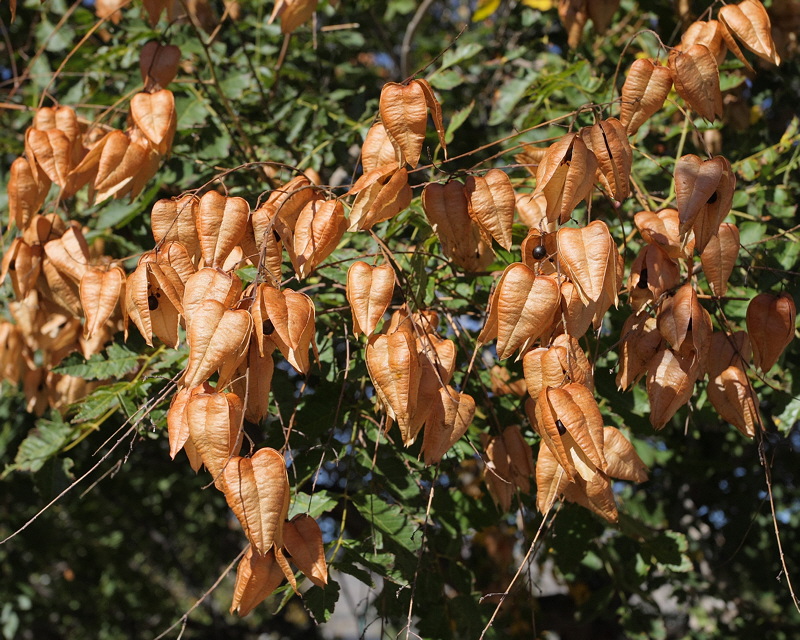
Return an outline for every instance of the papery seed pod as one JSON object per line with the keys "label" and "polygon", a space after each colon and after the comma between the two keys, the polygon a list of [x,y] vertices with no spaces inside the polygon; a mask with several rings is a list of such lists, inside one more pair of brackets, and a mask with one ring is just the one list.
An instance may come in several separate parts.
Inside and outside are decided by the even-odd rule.
{"label": "papery seed pod", "polygon": [[395,148],[382,122],[375,122],[370,128],[364,140],[361,153],[361,161],[363,169],[365,175],[378,168],[384,166],[392,166],[399,167],[402,163],[402,159],[398,157],[399,149]]}
{"label": "papery seed pod", "polygon": [[255,551],[252,545],[249,546],[238,566],[233,598],[230,613],[238,613],[240,617],[246,616],[260,603],[276,590],[284,578],[284,574],[281,568],[276,562],[274,549],[270,549],[266,554],[262,555]]}
{"label": "papery seed pod", "polygon": [[581,129],[580,134],[581,138],[595,157],[598,163],[598,174],[601,184],[610,195],[617,201],[621,201],[628,197],[630,190],[630,177],[632,161],[632,151],[625,128],[616,118],[610,118],[599,122],[592,126]]}
{"label": "papery seed pod", "polygon": [[411,421],[416,407],[421,374],[416,346],[413,341],[406,332],[399,331],[389,335],[373,335],[369,340],[366,350],[366,363],[369,374],[376,391],[390,416],[398,423],[404,443],[413,441],[414,436],[411,432]]}
{"label": "papery seed pod", "polygon": [[477,225],[469,215],[468,202],[464,187],[460,182],[450,181],[443,185],[430,182],[423,190],[422,201],[424,212],[441,243],[443,253],[461,267],[469,271],[478,271],[486,267],[491,261],[493,254],[490,245],[484,241]]}
{"label": "papery seed pod", "polygon": [[243,310],[231,310],[215,300],[209,300],[195,311],[187,333],[189,352],[187,367],[181,382],[184,386],[192,387],[206,382],[215,371],[219,371],[218,388],[224,388],[246,355],[253,323],[249,313]]}
{"label": "papery seed pod", "polygon": [[270,448],[261,448],[250,458],[235,456],[225,466],[223,473],[225,498],[228,504],[240,522],[250,542],[259,553],[266,554],[271,548],[279,549],[283,544],[283,525],[288,512],[290,491],[284,457],[277,451]]}
{"label": "papery seed pod", "polygon": [[180,49],[173,45],[161,45],[157,40],[150,40],[140,50],[140,70],[146,91],[157,91],[166,87],[176,76],[180,59]]}
{"label": "papery seed pod", "polygon": [[427,104],[424,88],[418,83],[414,82],[404,85],[390,82],[385,84],[381,92],[379,109],[382,123],[394,144],[402,154],[403,164],[407,163],[412,169],[418,164],[424,140],[427,123]]}
{"label": "papery seed pod", "polygon": [[47,242],[44,246],[44,251],[48,258],[57,269],[71,278],[74,283],[78,284],[89,266],[89,248],[78,223],[72,223],[60,238]]}
{"label": "papery seed pod", "polygon": [[586,508],[612,524],[618,523],[618,513],[611,484],[606,474],[599,471],[592,476],[591,480],[587,481],[579,477],[574,482],[567,485],[564,489],[564,498],[569,501],[574,502]]}
{"label": "papery seed pod", "polygon": [[439,387],[434,403],[425,424],[421,451],[426,465],[434,464],[440,461],[444,455],[466,432],[474,416],[476,410],[474,399],[466,393],[460,393],[450,386]]}
{"label": "papery seed pod", "polygon": [[202,464],[202,460],[197,452],[191,439],[190,429],[186,414],[186,407],[190,398],[199,393],[211,393],[215,391],[209,384],[205,383],[197,387],[180,389],[172,398],[167,415],[167,421],[170,449],[170,456],[173,460],[179,451],[184,448],[189,458],[192,469],[197,472]]}
{"label": "papery seed pod", "polygon": [[718,69],[715,57],[709,49],[704,44],[695,44],[683,50],[673,49],[670,54],[668,62],[672,75],[676,91],[687,103],[693,109],[701,116],[712,123],[717,116],[722,118],[723,108]]}
{"label": "papery seed pod", "polygon": [[589,16],[587,7],[591,0],[559,0],[558,5],[558,12],[559,18],[568,35],[568,46],[573,49],[577,47],[580,42],[585,24],[588,20]]}
{"label": "papery seed pod", "polygon": [[242,198],[237,197],[233,198],[224,196],[214,191],[209,191],[201,198],[197,207],[195,221],[201,253],[206,267],[221,268],[234,247],[240,243],[243,238],[249,214],[249,204]]}
{"label": "papery seed pod", "polygon": [[796,308],[792,298],[787,292],[776,295],[765,293],[759,294],[752,299],[747,307],[746,322],[752,348],[754,365],[764,372],[769,371],[775,364],[783,351],[794,338],[796,319]]}
{"label": "papery seed pod", "polygon": [[730,334],[720,331],[712,333],[710,344],[709,355],[706,371],[710,379],[717,377],[723,370],[731,366],[738,367],[744,371],[749,367],[752,356],[752,350],[748,333],[744,331],[735,331]]}
{"label": "papery seed pod", "polygon": [[189,328],[196,310],[200,308],[208,301],[213,300],[219,302],[225,308],[231,308],[240,297],[243,284],[236,274],[208,267],[204,267],[187,279],[184,290],[183,299],[183,315],[186,321],[187,329]]}
{"label": "papery seed pod", "polygon": [[534,341],[547,329],[560,305],[560,288],[555,279],[549,276],[536,277],[532,270],[520,263],[514,263],[506,268],[490,300],[489,312],[485,326],[478,338],[483,345],[497,336],[497,351],[499,360],[507,358],[527,341]]}
{"label": "papery seed pod", "polygon": [[328,576],[321,531],[315,519],[307,514],[298,514],[290,521],[284,524],[283,535],[284,545],[293,562],[312,583],[319,587],[323,587],[327,584]]}
{"label": "papery seed pod", "polygon": [[592,190],[597,163],[595,156],[577,134],[573,133],[567,135],[549,147],[537,169],[535,195],[542,193],[547,200],[547,217],[549,221],[557,220],[562,224],[569,220],[571,213],[581,200],[589,198]]}
{"label": "papery seed pod", "polygon": [[213,392],[192,394],[186,404],[185,417],[193,444],[204,465],[218,485],[223,470],[233,456],[238,456],[243,441],[241,429],[243,413],[242,400],[234,393],[223,393]]}
{"label": "papery seed pod", "polygon": [[713,378],[710,378],[707,389],[708,399],[723,419],[731,423],[746,437],[753,438],[757,430],[761,428],[761,420],[758,411],[759,402],[754,390],[745,372],[737,366],[729,366]]}
{"label": "papery seed pod", "polygon": [[318,0],[278,0],[269,19],[270,25],[276,17],[280,17],[281,31],[284,34],[290,34],[296,30],[301,25],[309,20],[316,9],[318,4]]}
{"label": "papery seed pod", "polygon": [[723,63],[725,57],[726,49],[725,40],[723,36],[723,32],[726,28],[723,24],[715,20],[708,21],[695,21],[687,28],[681,38],[681,45],[684,50],[695,44],[701,44],[706,46],[713,55],[718,66]]}
{"label": "papery seed pod", "polygon": [[[98,203],[116,195],[123,190],[143,167],[148,157],[148,150],[147,146],[128,138],[124,133],[117,131],[111,131],[106,141],[102,146],[97,162],[97,172],[94,178],[93,185],[95,192],[95,202]],[[93,154],[90,152],[85,159],[91,158]]]}
{"label": "papery seed pod", "polygon": [[529,394],[533,398],[537,398],[542,390],[548,387],[560,387],[568,382],[568,376],[562,367],[558,352],[560,350],[567,351],[562,347],[540,347],[528,351],[523,358],[523,368],[525,380]]}
{"label": "papery seed pod", "polygon": [[632,265],[628,283],[628,290],[632,307],[638,313],[646,303],[658,298],[664,293],[677,286],[680,280],[680,272],[678,264],[672,260],[657,245],[647,245],[642,249]]}
{"label": "papery seed pod", "polygon": [[558,250],[561,267],[577,288],[581,298],[586,303],[592,302],[599,305],[603,301],[608,303],[603,310],[603,314],[610,304],[618,304],[618,290],[620,285],[616,267],[618,251],[607,227],[603,221],[596,220],[583,228],[561,228],[557,233]]}
{"label": "papery seed pod", "polygon": [[269,338],[278,348],[290,364],[301,373],[306,374],[310,371],[309,348],[313,347],[316,354],[316,345],[314,341],[315,321],[315,310],[313,301],[305,294],[287,289],[280,291],[263,283],[258,288],[251,311],[259,344],[263,345],[264,338]]}
{"label": "papery seed pod", "polygon": [[586,6],[589,18],[593,23],[595,31],[599,34],[604,34],[610,25],[614,15],[620,6],[620,0],[596,0],[592,1],[587,1]]}
{"label": "papery seed pod", "polygon": [[682,350],[684,342],[688,340],[692,347],[696,351],[702,366],[706,362],[711,336],[713,331],[710,316],[700,303],[696,292],[691,284],[687,283],[680,287],[673,295],[665,297],[660,304],[657,316],[657,327],[662,336],[667,340],[676,352]]}
{"label": "papery seed pod", "polygon": [[628,439],[615,427],[606,426],[603,430],[604,444],[604,453],[607,463],[607,474],[611,477],[638,483],[645,482],[648,478],[647,468]]}
{"label": "papery seed pod", "polygon": [[112,316],[119,302],[124,300],[124,287],[126,279],[125,273],[120,266],[114,265],[107,269],[92,267],[85,272],[80,281],[80,293],[81,303],[86,320],[84,327],[84,337],[89,338],[106,324]]}
{"label": "papery seed pod", "polygon": [[544,514],[548,512],[569,483],[569,478],[548,446],[540,446],[536,463],[535,474],[537,490],[536,500],[539,511]]}
{"label": "papery seed pod", "polygon": [[644,58],[639,58],[632,63],[621,91],[620,122],[626,129],[629,135],[634,135],[641,126],[645,122],[662,107],[673,85],[672,72],[669,67],[659,65],[656,61]]}
{"label": "papery seed pod", "polygon": [[738,227],[730,223],[723,223],[719,228],[717,235],[711,237],[701,254],[701,261],[706,279],[714,295],[721,297],[726,295],[728,282],[738,257],[740,244]]}
{"label": "papery seed pod", "polygon": [[32,218],[40,209],[47,194],[50,182],[43,173],[40,181],[28,160],[22,156],[13,161],[9,170],[9,176],[7,188],[9,215],[9,226],[13,221],[19,229],[24,230]]}
{"label": "papery seed pod", "polygon": [[413,195],[408,182],[408,174],[405,168],[388,167],[381,167],[363,176],[347,194],[358,193],[351,210],[349,221],[349,231],[367,230],[378,223],[391,218],[409,206]]}
{"label": "papery seed pod", "polygon": [[740,3],[723,6],[719,11],[719,18],[745,47],[763,59],[776,65],[780,64],[780,58],[776,52],[771,30],[769,15],[761,2],[757,0],[744,0]]}
{"label": "papery seed pod", "polygon": [[277,215],[287,228],[293,232],[298,218],[302,210],[312,201],[321,200],[319,192],[312,187],[312,183],[306,175],[298,175],[271,192],[266,202],[253,213],[253,226],[256,244],[260,247],[265,234],[273,234],[276,230],[273,220]]}
{"label": "papery seed pod", "polygon": [[177,123],[174,96],[172,92],[166,89],[151,93],[136,93],[130,101],[130,113],[134,122],[157,152],[162,155],[167,155],[171,149]]}
{"label": "papery seed pod", "polygon": [[593,418],[591,430],[583,409],[573,397],[574,388],[546,388],[541,391],[531,411],[526,403],[526,408],[533,427],[564,469],[570,479],[580,477],[588,481],[606,465],[602,455],[602,440],[600,451],[597,446],[597,434],[593,437],[591,431],[596,429]]}
{"label": "papery seed pod", "polygon": [[357,261],[348,269],[346,295],[353,315],[353,332],[356,337],[362,332],[368,336],[375,332],[376,328],[389,306],[393,295],[395,282],[394,270],[389,263],[377,267],[373,267],[361,261]]}
{"label": "papery seed pod", "polygon": [[347,226],[344,214],[344,208],[340,200],[329,200],[327,201],[312,201],[305,205],[298,218],[294,231],[292,246],[289,254],[296,273],[299,278],[304,278],[314,271],[335,249],[342,237]]}
{"label": "papery seed pod", "polygon": [[663,338],[657,328],[656,319],[644,313],[630,315],[626,321],[620,333],[619,369],[616,378],[616,384],[619,389],[627,389],[646,373],[648,365],[663,345]]}
{"label": "papery seed pod", "polygon": [[512,226],[516,200],[513,188],[506,173],[498,169],[491,169],[483,176],[468,176],[465,183],[465,191],[467,198],[469,214],[478,225],[481,230],[485,243],[490,244],[492,236],[505,249],[510,250],[512,245]]}
{"label": "papery seed pod", "polygon": [[440,145],[443,151],[445,159],[447,159],[446,134],[444,126],[441,106],[435,96],[433,89],[428,81],[423,78],[418,78],[412,81],[422,88],[429,111],[436,130]]}
{"label": "papery seed pod", "polygon": [[645,210],[634,215],[634,223],[645,241],[651,244],[656,245],[664,251],[668,257],[674,260],[691,257],[694,247],[694,240],[692,235],[683,243],[681,239],[679,212],[674,209],[663,209],[656,213]]}
{"label": "papery seed pod", "polygon": [[484,479],[492,499],[500,508],[503,512],[507,512],[510,508],[515,487],[512,480],[511,464],[505,444],[501,437],[488,438],[483,433],[481,439],[485,450],[484,459]]}
{"label": "papery seed pod", "polygon": [[657,431],[663,428],[679,409],[688,402],[692,395],[699,370],[699,362],[692,363],[680,358],[670,349],[664,348],[655,355],[647,366],[647,391],[650,403],[650,422]]}
{"label": "papery seed pod", "polygon": [[69,139],[63,131],[56,129],[43,130],[35,128],[29,128],[26,133],[25,139],[26,155],[40,167],[49,180],[63,188],[67,185],[68,176],[72,167],[72,147]]}
{"label": "papery seed pod", "polygon": [[18,237],[13,240],[3,257],[0,272],[0,282],[4,281],[6,276],[10,276],[11,283],[15,295],[18,300],[24,299],[30,291],[34,290],[42,270],[44,251],[43,246],[39,244],[29,245],[22,237]]}
{"label": "papery seed pod", "polygon": [[501,437],[504,443],[508,455],[511,478],[515,485],[524,493],[530,493],[530,479],[534,474],[534,468],[531,447],[525,440],[518,425],[513,425],[505,428],[502,433]]}

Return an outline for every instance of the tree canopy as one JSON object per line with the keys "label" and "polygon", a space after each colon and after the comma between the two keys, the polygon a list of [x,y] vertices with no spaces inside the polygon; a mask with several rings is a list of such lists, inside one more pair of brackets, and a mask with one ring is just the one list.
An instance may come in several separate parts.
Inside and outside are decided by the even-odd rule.
{"label": "tree canopy", "polygon": [[[0,207],[3,235],[0,329],[0,632],[4,638],[260,637],[425,638],[795,638],[800,625],[798,600],[800,381],[795,382],[800,128],[797,0],[719,2],[604,0],[351,0],[179,0],[12,1],[1,4]],[[368,588],[366,600],[351,601],[356,583]]]}

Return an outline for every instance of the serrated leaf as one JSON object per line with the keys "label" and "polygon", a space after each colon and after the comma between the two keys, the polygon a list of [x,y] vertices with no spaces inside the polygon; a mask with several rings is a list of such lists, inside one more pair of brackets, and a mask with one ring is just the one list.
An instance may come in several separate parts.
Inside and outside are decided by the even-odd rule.
{"label": "serrated leaf", "polygon": [[76,416],[72,420],[73,423],[79,423],[84,422],[98,418],[107,411],[112,408],[119,405],[119,399],[118,394],[124,391],[129,384],[126,382],[119,382],[111,385],[98,388],[83,400],[80,405],[80,410]]}
{"label": "serrated leaf", "polygon": [[328,584],[323,588],[316,586],[309,589],[304,595],[304,602],[309,612],[318,624],[326,622],[329,620],[334,610],[335,605],[339,598],[339,593],[340,589],[338,583],[333,580],[329,580]]}
{"label": "serrated leaf", "polygon": [[69,441],[75,428],[62,420],[60,416],[56,414],[54,420],[38,420],[36,428],[30,430],[27,436],[20,445],[11,469],[35,473]]}
{"label": "serrated leaf", "polygon": [[338,502],[336,498],[332,496],[325,490],[319,490],[312,494],[297,491],[295,497],[288,514],[287,519],[291,519],[299,514],[307,514],[315,519],[324,513],[334,508]]}
{"label": "serrated leaf", "polygon": [[133,371],[138,365],[139,355],[135,352],[131,351],[121,344],[112,343],[105,352],[106,357],[101,353],[95,354],[86,360],[78,353],[73,354],[60,365],[54,369],[55,373],[74,376],[89,380],[102,380],[121,377]]}
{"label": "serrated leaf", "polygon": [[371,495],[357,498],[353,501],[357,509],[366,520],[379,529],[393,541],[411,552],[416,552],[419,547],[422,537],[415,534],[417,527],[408,514],[404,512],[401,506],[396,504],[390,505],[377,496]]}

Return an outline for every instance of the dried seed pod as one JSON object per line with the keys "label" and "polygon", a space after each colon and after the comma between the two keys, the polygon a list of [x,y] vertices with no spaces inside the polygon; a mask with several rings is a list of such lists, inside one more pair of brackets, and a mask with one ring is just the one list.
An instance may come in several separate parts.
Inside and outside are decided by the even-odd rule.
{"label": "dried seed pod", "polygon": [[780,64],[780,58],[775,49],[775,44],[772,37],[769,15],[761,2],[757,0],[745,0],[735,5],[726,5],[719,9],[719,18],[745,47],[763,59],[776,65]]}
{"label": "dried seed pod", "polygon": [[752,299],[748,306],[746,316],[747,327],[753,352],[754,364],[764,372],[769,371],[775,364],[783,351],[794,338],[796,318],[796,308],[792,298],[788,293],[784,292],[777,295],[766,293],[759,294]]}
{"label": "dried seed pod", "polygon": [[571,213],[581,200],[590,197],[598,164],[595,157],[577,133],[567,135],[549,147],[537,169],[535,195],[543,193],[547,202],[547,217],[549,221],[557,220],[562,224],[569,220]]}
{"label": "dried seed pod", "polygon": [[114,265],[107,269],[92,267],[86,270],[80,281],[80,298],[86,320],[84,327],[84,337],[88,339],[106,324],[112,316],[120,300],[124,300],[124,288],[126,277],[124,272],[120,266]]}
{"label": "dried seed pod", "polygon": [[492,236],[505,249],[510,250],[512,245],[512,226],[516,200],[513,188],[506,173],[498,169],[491,169],[483,176],[468,176],[465,183],[465,191],[467,198],[469,214],[478,225],[486,243],[490,245]]}
{"label": "dried seed pod", "polygon": [[349,224],[349,231],[367,230],[378,223],[391,218],[408,207],[412,199],[412,193],[408,181],[408,174],[406,169],[390,166],[378,168],[360,178],[347,194],[357,194],[350,213]]}
{"label": "dried seed pod", "polygon": [[130,105],[130,112],[134,122],[157,152],[162,155],[167,155],[171,149],[177,123],[174,96],[172,92],[166,89],[151,93],[138,93],[133,96]]}
{"label": "dried seed pod", "polygon": [[180,59],[180,49],[173,45],[161,45],[157,40],[150,40],[140,50],[140,70],[146,91],[157,91],[167,86],[176,76]]}
{"label": "dried seed pod", "polygon": [[491,261],[493,254],[491,248],[483,239],[478,226],[470,216],[468,202],[464,187],[460,182],[450,181],[443,185],[430,182],[423,190],[422,197],[423,209],[433,229],[441,243],[443,253],[461,267],[469,271],[478,271],[486,267]]}
{"label": "dried seed pod", "polygon": [[688,402],[692,395],[699,370],[699,364],[689,362],[681,358],[668,348],[664,348],[655,355],[647,366],[647,391],[650,403],[650,422],[657,431],[663,428],[679,409]]}
{"label": "dried seed pod", "polygon": [[361,161],[363,169],[365,175],[378,168],[384,166],[390,166],[399,167],[402,163],[402,159],[398,157],[398,151],[393,144],[382,122],[375,122],[370,128],[364,140],[361,153]]}
{"label": "dried seed pod", "polygon": [[630,135],[635,134],[641,126],[645,122],[662,107],[673,85],[672,70],[668,67],[659,65],[655,60],[641,58],[634,61],[630,68],[621,92],[620,121]]}
{"label": "dried seed pod", "polygon": [[394,271],[390,264],[373,267],[361,261],[356,261],[348,270],[346,294],[353,316],[353,333],[357,336],[361,333],[368,335],[373,334],[391,302],[395,283]]}
{"label": "dried seed pod", "polygon": [[315,519],[307,514],[298,514],[291,521],[284,523],[283,534],[284,546],[291,557],[292,561],[316,586],[323,587],[327,584],[328,575],[321,530]]}
{"label": "dried seed pod", "polygon": [[237,567],[237,573],[230,613],[237,612],[241,618],[246,616],[260,603],[276,590],[284,578],[283,570],[276,561],[274,549],[270,549],[266,554],[262,555],[257,552],[252,545],[249,545],[247,551]]}
{"label": "dried seed pod", "polygon": [[232,393],[224,393],[212,392],[191,394],[185,409],[185,418],[189,428],[189,433],[198,455],[218,486],[223,470],[233,456],[238,456],[242,443],[242,422],[243,410],[241,398]]}
{"label": "dried seed pod", "polygon": [[548,328],[560,306],[560,288],[556,280],[549,276],[536,277],[533,271],[521,263],[514,263],[507,267],[500,279],[490,301],[488,317],[484,328],[477,340],[484,344],[497,337],[497,353],[499,359],[506,359],[525,343],[534,341]]}
{"label": "dried seed pod", "polygon": [[[343,235],[347,225],[344,215],[344,208],[340,200],[330,200],[326,201],[312,201],[305,205],[297,220],[289,253],[298,278],[304,278],[314,271],[335,249]],[[287,245],[284,238],[284,246],[289,250]]]}
{"label": "dried seed pod", "polygon": [[240,522],[251,544],[261,555],[265,554],[274,547],[277,551],[283,544],[283,525],[288,512],[290,492],[286,467],[283,456],[276,450],[269,448],[261,448],[250,458],[235,456],[225,466],[223,473],[225,498],[228,504]]}
{"label": "dried seed pod", "polygon": [[235,197],[226,197],[214,191],[208,191],[200,200],[197,206],[195,221],[200,248],[204,263],[206,267],[222,268],[229,255],[241,241],[244,235],[249,214],[249,205],[243,198]]}
{"label": "dried seed pod", "polygon": [[427,123],[427,103],[424,89],[418,82],[412,82],[406,85],[389,82],[382,88],[379,105],[381,120],[393,143],[399,151],[403,160],[401,164],[407,163],[412,169],[418,164],[424,140]]}
{"label": "dried seed pod", "polygon": [[723,117],[723,108],[718,67],[713,53],[704,44],[695,44],[683,50],[673,49],[670,54],[668,64],[671,70],[676,91],[687,103],[691,108],[708,121],[713,121],[717,117]]}
{"label": "dried seed pod", "polygon": [[739,254],[740,242],[738,228],[732,223],[723,223],[719,228],[717,235],[711,237],[701,254],[701,261],[706,279],[714,295],[722,297],[727,293],[727,284],[732,272]]}
{"label": "dried seed pod", "polygon": [[601,184],[610,195],[617,201],[621,201],[628,197],[630,190],[629,184],[632,162],[632,151],[625,128],[617,118],[610,118],[599,122],[592,126],[581,129],[580,134],[581,138],[595,157],[598,163],[598,175]]}

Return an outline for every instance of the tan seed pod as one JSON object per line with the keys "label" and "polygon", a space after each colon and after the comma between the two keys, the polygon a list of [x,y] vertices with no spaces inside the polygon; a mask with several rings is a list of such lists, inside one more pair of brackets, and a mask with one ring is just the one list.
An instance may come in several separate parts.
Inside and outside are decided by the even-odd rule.
{"label": "tan seed pod", "polygon": [[745,47],[763,59],[776,65],[780,64],[780,58],[775,49],[775,44],[772,37],[769,15],[761,2],[757,0],[743,0],[741,3],[722,6],[719,11],[719,18]]}
{"label": "tan seed pod", "polygon": [[115,265],[107,269],[92,267],[86,270],[80,281],[80,298],[86,320],[84,327],[84,337],[88,339],[108,322],[112,316],[119,302],[124,299],[124,288],[126,277],[124,272],[120,266]]}
{"label": "tan seed pod", "polygon": [[277,451],[270,448],[261,448],[250,458],[235,456],[227,464],[223,472],[225,497],[230,507],[240,522],[251,544],[262,556],[274,547],[276,550],[283,546],[283,525],[288,512],[290,491],[284,457]]}
{"label": "tan seed pod", "polygon": [[662,107],[673,85],[672,71],[669,67],[659,65],[655,60],[641,58],[634,61],[630,68],[621,92],[620,121],[630,135],[635,134],[641,126],[645,122]]}
{"label": "tan seed pod", "polygon": [[136,93],[130,101],[130,112],[134,122],[159,154],[167,155],[171,148],[177,125],[174,96],[172,92],[166,89],[151,93]]}
{"label": "tan seed pod", "polygon": [[206,267],[221,268],[232,251],[241,241],[244,235],[249,214],[249,205],[243,198],[235,197],[226,197],[214,191],[209,191],[201,198],[197,207],[195,221],[201,253]]}
{"label": "tan seed pod", "polygon": [[701,261],[706,279],[714,295],[721,297],[726,295],[727,289],[727,284],[737,260],[740,247],[739,229],[732,223],[722,223],[719,228],[717,235],[711,237],[701,255]]}
{"label": "tan seed pod", "polygon": [[408,164],[411,168],[415,168],[419,161],[425,136],[427,121],[427,103],[424,88],[418,83],[414,82],[404,85],[391,82],[385,84],[381,92],[379,107],[382,123],[394,145],[399,149],[404,164]]}
{"label": "tan seed pod", "polygon": [[248,615],[255,607],[275,591],[284,579],[283,571],[276,561],[274,549],[270,549],[266,554],[262,555],[255,551],[252,545],[249,545],[243,559],[239,562],[230,613],[236,612],[241,617]]}
{"label": "tan seed pod", "polygon": [[307,514],[299,514],[290,521],[285,523],[283,533],[284,545],[293,562],[316,586],[323,587],[327,584],[328,575],[321,530],[315,519]]}
{"label": "tan seed pod", "polygon": [[390,304],[394,291],[395,280],[394,271],[389,264],[373,267],[361,261],[357,261],[348,269],[346,294],[353,316],[353,333],[357,336],[361,333],[368,335],[373,334]]}
{"label": "tan seed pod", "polygon": [[150,40],[140,50],[140,70],[146,91],[157,91],[166,87],[176,76],[180,60],[180,49],[173,45],[161,45],[157,40]]}
{"label": "tan seed pod", "polygon": [[512,226],[516,200],[513,188],[506,173],[498,169],[491,169],[483,176],[468,176],[465,183],[465,189],[468,205],[468,213],[478,225],[482,232],[485,241],[488,245],[492,237],[505,249],[510,250],[512,245]]}
{"label": "tan seed pod", "polygon": [[591,127],[586,127],[580,131],[581,138],[595,156],[598,163],[598,175],[602,186],[616,201],[621,201],[628,197],[630,190],[630,177],[632,162],[632,151],[625,128],[616,118],[610,118],[597,123]]}
{"label": "tan seed pod", "polygon": [[752,299],[747,307],[746,322],[752,348],[754,364],[764,372],[769,371],[775,364],[783,351],[794,338],[796,319],[796,308],[792,298],[788,293],[784,292],[777,295],[766,293],[759,294]]}
{"label": "tan seed pod", "polygon": [[683,50],[673,49],[670,54],[668,62],[672,75],[676,91],[687,103],[693,109],[701,116],[711,122],[723,115],[723,108],[718,69],[715,57],[711,51],[704,44],[695,44]]}

